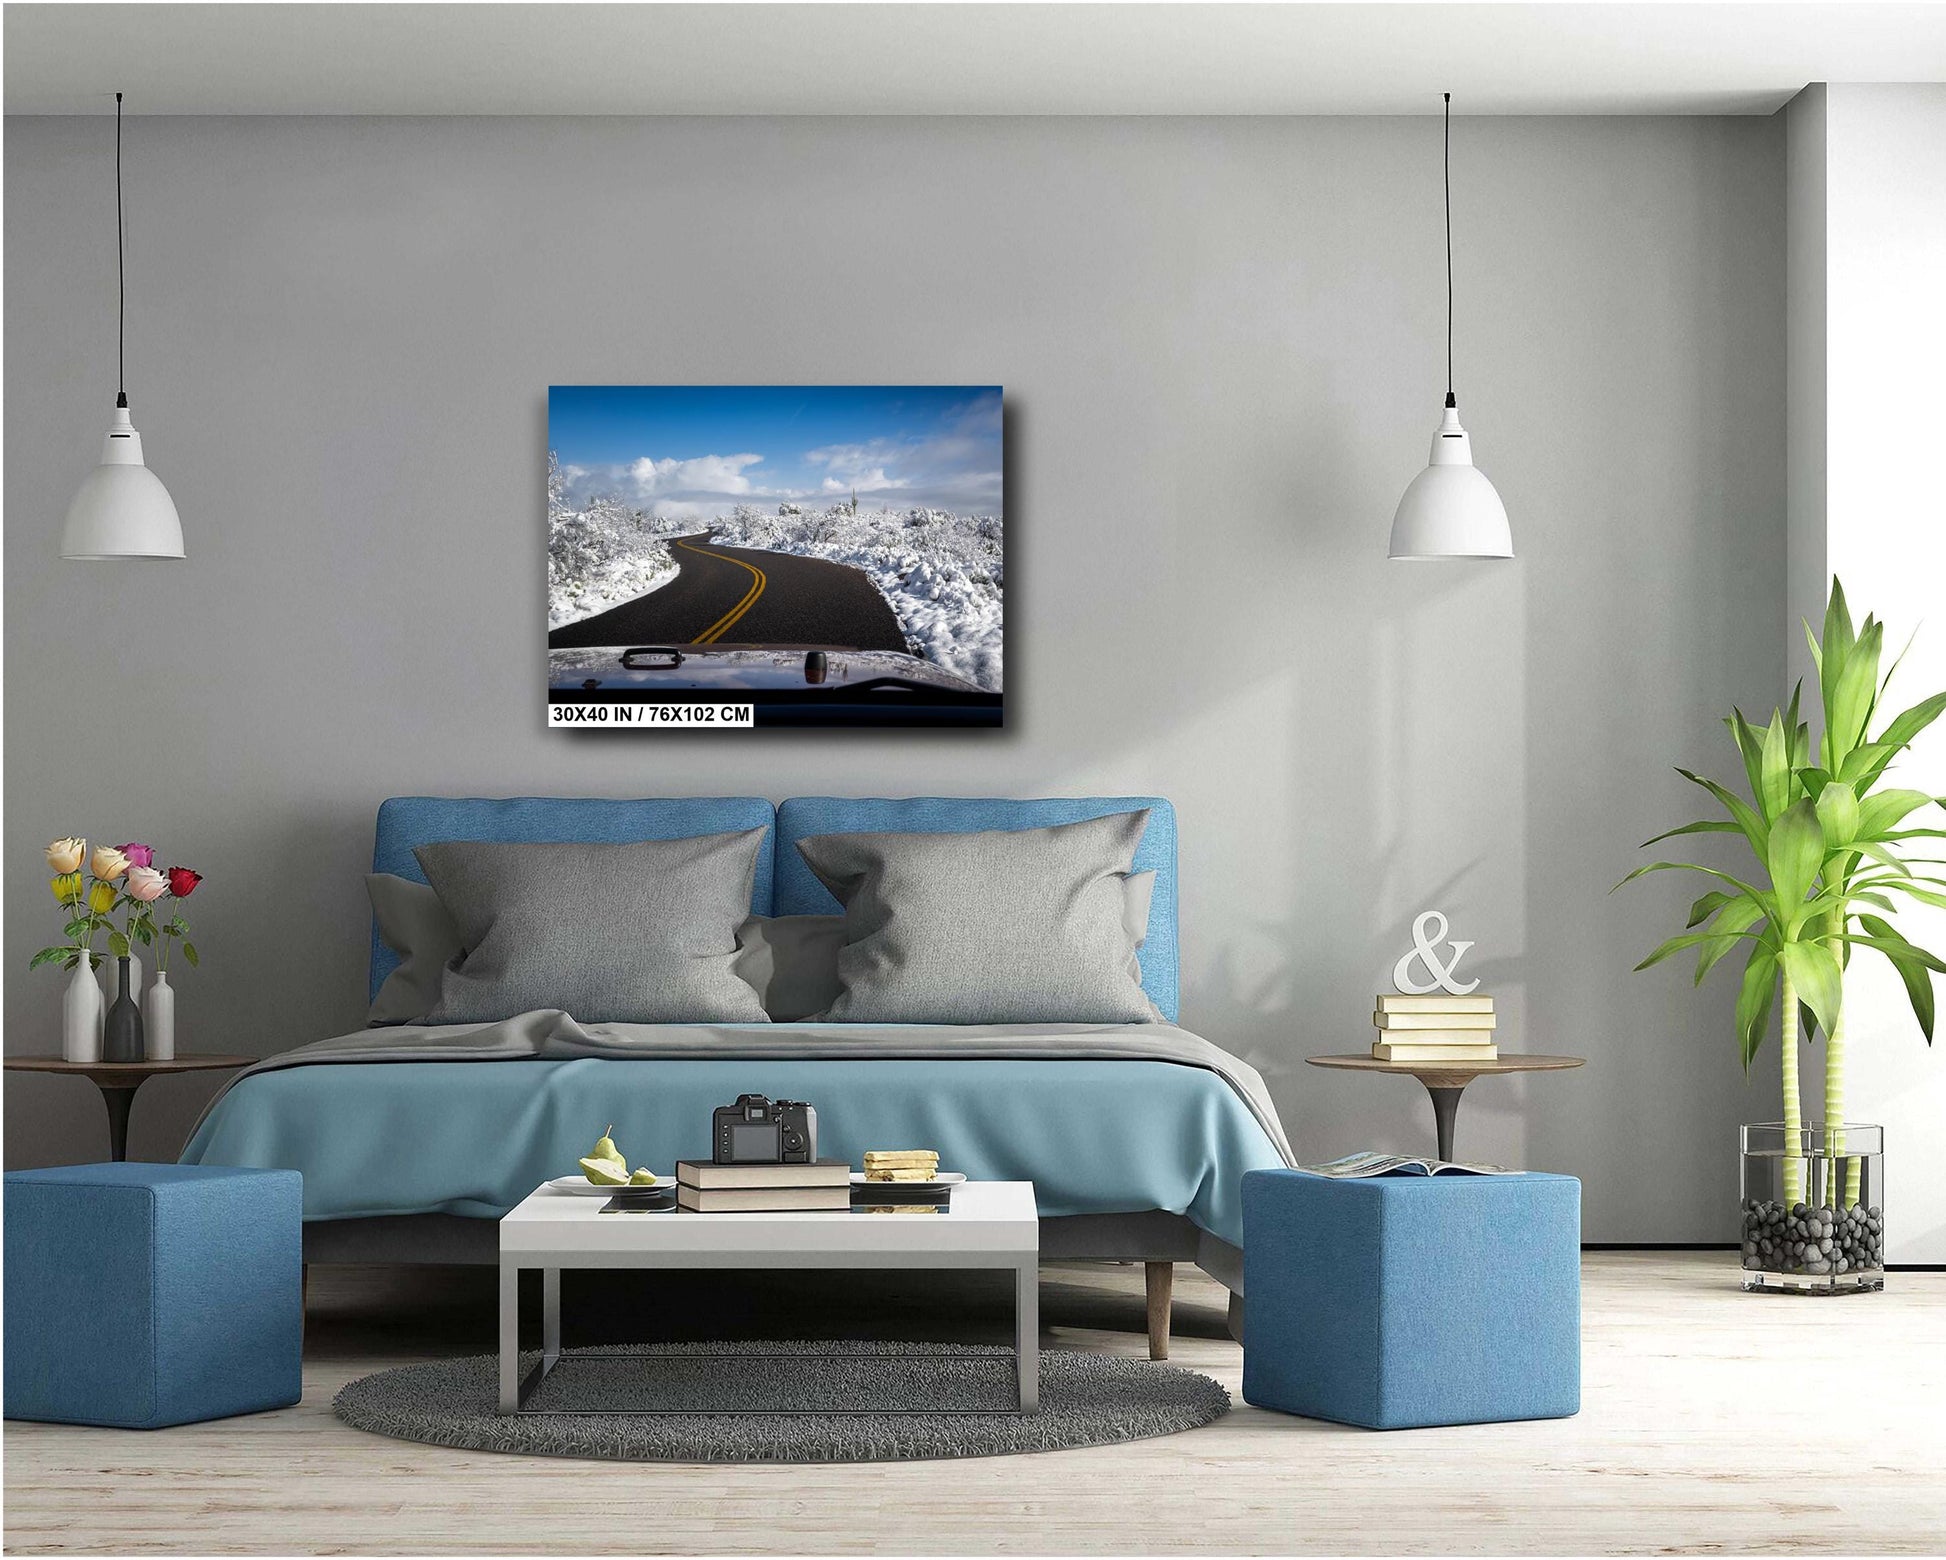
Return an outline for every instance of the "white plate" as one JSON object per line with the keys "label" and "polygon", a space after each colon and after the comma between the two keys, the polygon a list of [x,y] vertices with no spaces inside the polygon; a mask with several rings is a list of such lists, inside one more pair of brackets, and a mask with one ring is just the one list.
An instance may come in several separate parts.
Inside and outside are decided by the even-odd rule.
{"label": "white plate", "polygon": [[850,1179],[853,1185],[867,1185],[875,1187],[940,1187],[964,1184],[968,1178],[963,1173],[942,1172],[927,1180],[870,1181],[864,1172],[853,1172]]}
{"label": "white plate", "polygon": [[674,1176],[657,1173],[658,1179],[654,1186],[642,1187],[610,1186],[598,1185],[588,1181],[584,1175],[579,1174],[554,1178],[544,1183],[550,1190],[574,1195],[611,1197],[619,1192],[631,1190],[638,1192],[657,1192],[675,1189]]}

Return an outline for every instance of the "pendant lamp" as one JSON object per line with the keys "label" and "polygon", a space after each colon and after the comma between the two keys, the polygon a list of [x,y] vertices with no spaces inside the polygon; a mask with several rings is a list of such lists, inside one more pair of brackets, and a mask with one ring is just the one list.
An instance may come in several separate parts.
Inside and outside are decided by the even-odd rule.
{"label": "pendant lamp", "polygon": [[121,136],[122,94],[116,93],[117,270],[118,274],[118,391],[113,419],[104,439],[100,462],[84,479],[68,509],[62,535],[61,556],[69,560],[102,560],[136,558],[181,558],[185,556],[178,511],[163,484],[144,464],[141,440],[130,419],[123,370],[126,304],[123,229]]}
{"label": "pendant lamp", "polygon": [[1453,312],[1450,161],[1450,93],[1445,93],[1444,166],[1446,230],[1447,318],[1447,388],[1442,421],[1432,440],[1428,466],[1412,480],[1397,508],[1391,529],[1389,555],[1394,560],[1513,557],[1511,534],[1505,509],[1491,482],[1473,465],[1470,439],[1459,420],[1452,384],[1452,330]]}

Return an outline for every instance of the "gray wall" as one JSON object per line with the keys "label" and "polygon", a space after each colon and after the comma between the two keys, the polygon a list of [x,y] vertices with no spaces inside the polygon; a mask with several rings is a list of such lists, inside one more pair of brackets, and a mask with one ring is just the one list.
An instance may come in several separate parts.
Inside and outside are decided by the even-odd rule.
{"label": "gray wall", "polygon": [[[184,565],[65,566],[54,558],[61,511],[94,455],[112,397],[113,253],[106,121],[9,121],[6,140],[6,1045],[56,1050],[58,977],[22,971],[53,920],[35,853],[54,834],[151,838],[209,875],[193,907],[206,967],[178,982],[183,1046],[266,1053],[360,1019],[370,816],[387,793],[1168,793],[1182,811],[1186,1022],[1264,1069],[1302,1155],[1428,1143],[1427,1102],[1410,1081],[1319,1074],[1302,1057],[1366,1044],[1370,1005],[1420,908],[1446,909],[1507,1011],[1509,1047],[1587,1055],[1579,1075],[1477,1085],[1461,1117],[1460,1152],[1582,1174],[1589,1239],[1684,1241],[1728,1234],[1735,1123],[1778,1108],[1738,1067],[1724,988],[1693,996],[1681,972],[1627,973],[1687,901],[1667,880],[1608,896],[1643,838],[1694,809],[1671,763],[1725,767],[1719,714],[1776,696],[1784,586],[1784,146],[1776,120],[1460,120],[1456,126],[1459,391],[1478,454],[1512,513],[1519,561],[1485,566],[1388,565],[1386,526],[1438,420],[1442,316],[1436,120],[138,120],[130,123],[131,399],[151,459],[181,507],[192,557]],[[561,737],[540,725],[544,387],[572,382],[1003,382],[1009,401],[1009,729],[1003,734]],[[101,1154],[102,1111],[83,1083],[7,1078],[9,1165]],[[209,1085],[169,1080],[136,1108],[135,1152],[172,1155]]]}

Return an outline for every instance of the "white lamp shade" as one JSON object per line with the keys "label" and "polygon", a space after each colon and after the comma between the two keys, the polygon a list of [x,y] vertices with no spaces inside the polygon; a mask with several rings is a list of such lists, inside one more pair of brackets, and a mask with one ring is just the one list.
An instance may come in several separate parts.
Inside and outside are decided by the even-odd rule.
{"label": "white lamp shade", "polygon": [[85,477],[66,514],[60,555],[67,560],[102,560],[136,558],[184,558],[183,534],[176,508],[163,483],[143,464],[140,436],[131,426],[127,408],[119,407],[104,443],[102,461]]}
{"label": "white lamp shade", "polygon": [[1511,530],[1505,508],[1491,482],[1472,463],[1469,438],[1458,419],[1456,408],[1449,405],[1432,443],[1429,465],[1410,483],[1396,511],[1391,530],[1389,556],[1397,561],[1459,558],[1512,558]]}

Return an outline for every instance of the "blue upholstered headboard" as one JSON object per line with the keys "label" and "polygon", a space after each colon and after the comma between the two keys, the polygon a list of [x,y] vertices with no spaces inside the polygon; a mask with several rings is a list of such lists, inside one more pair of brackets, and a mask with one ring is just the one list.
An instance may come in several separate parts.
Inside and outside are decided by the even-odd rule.
{"label": "blue upholstered headboard", "polygon": [[811,872],[794,845],[797,840],[821,834],[859,832],[965,832],[1043,827],[1148,808],[1150,815],[1132,870],[1156,872],[1147,938],[1139,954],[1143,987],[1166,1019],[1175,1022],[1179,1009],[1178,897],[1176,828],[1174,811],[1167,799],[1138,797],[1025,799],[945,798],[900,799],[811,797],[786,800],[778,808],[776,914],[831,914],[839,905]]}
{"label": "blue upholstered headboard", "polygon": [[[839,832],[964,832],[1042,827],[1147,808],[1151,814],[1132,867],[1156,872],[1147,939],[1140,952],[1144,989],[1165,1017],[1173,1023],[1179,1012],[1179,972],[1176,825],[1172,805],[1163,798],[1057,798],[1024,800],[969,798],[793,798],[776,807],[761,798],[608,799],[398,797],[383,802],[378,813],[373,869],[424,882],[412,848],[441,840],[555,841],[564,840],[616,842],[673,838],[762,827],[772,829],[758,858],[751,908],[758,914],[833,914],[839,907],[794,849],[796,839]],[[373,929],[370,983],[372,995],[398,962]]]}
{"label": "blue upholstered headboard", "polygon": [[[448,840],[625,842],[743,831],[759,827],[769,830],[758,858],[752,897],[753,913],[769,913],[773,898],[775,815],[772,803],[760,798],[628,799],[515,798],[507,799],[396,797],[382,803],[377,817],[373,870],[426,881],[412,852],[415,846]],[[379,938],[374,923],[369,986],[372,997],[399,961]]]}

